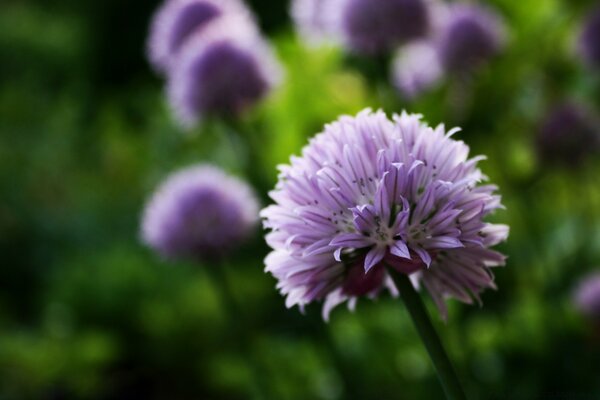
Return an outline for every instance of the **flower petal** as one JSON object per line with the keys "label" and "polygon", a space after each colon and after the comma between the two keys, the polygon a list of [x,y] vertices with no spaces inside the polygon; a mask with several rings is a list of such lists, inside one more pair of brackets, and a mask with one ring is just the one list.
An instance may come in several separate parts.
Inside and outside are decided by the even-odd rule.
{"label": "flower petal", "polygon": [[368,252],[365,258],[365,263],[364,265],[365,273],[369,272],[369,270],[382,261],[386,253],[386,247],[380,247],[376,246]]}
{"label": "flower petal", "polygon": [[390,253],[398,257],[409,259],[411,259],[411,256],[408,248],[406,244],[401,240],[396,240],[394,244],[390,247]]}

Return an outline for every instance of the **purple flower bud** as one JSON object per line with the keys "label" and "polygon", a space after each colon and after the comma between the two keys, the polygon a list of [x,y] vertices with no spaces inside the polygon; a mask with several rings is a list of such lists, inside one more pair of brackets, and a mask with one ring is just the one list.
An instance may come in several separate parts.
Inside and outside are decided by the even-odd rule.
{"label": "purple flower bud", "polygon": [[597,7],[588,17],[585,22],[581,34],[579,44],[580,52],[585,62],[591,66],[591,67],[600,68],[600,7]]}
{"label": "purple flower bud", "polygon": [[252,189],[244,182],[236,178],[229,176],[219,169],[205,164],[184,169],[170,176],[157,190],[148,203],[144,212],[141,230],[142,240],[162,256],[171,259],[186,259],[197,260],[221,255],[233,249],[249,236],[258,219],[258,204]]}
{"label": "purple flower bud", "polygon": [[261,211],[265,227],[271,229],[266,242],[274,249],[266,258],[266,268],[278,281],[277,288],[287,297],[286,306],[303,306],[316,300],[325,300],[323,311],[325,319],[334,306],[348,300],[351,307],[362,296],[374,297],[384,289],[398,293],[385,268],[392,268],[411,277],[414,283],[426,288],[435,300],[442,314],[446,313],[444,298],[450,296],[470,304],[486,288],[495,288],[490,268],[504,263],[504,255],[489,249],[507,238],[508,226],[483,222],[485,217],[501,206],[499,196],[495,194],[496,186],[479,184],[486,179],[476,165],[483,157],[468,158],[469,149],[464,143],[450,138],[458,129],[446,132],[443,125],[433,129],[420,121],[420,116],[403,113],[390,121],[383,112],[365,110],[355,117],[345,116],[329,125],[304,148],[301,157],[292,157],[291,164],[280,168],[279,182],[270,194],[275,203]]}
{"label": "purple flower bud", "polygon": [[488,61],[499,52],[503,44],[503,27],[498,16],[482,6],[458,4],[449,7],[444,16],[438,42],[441,61],[445,69],[450,72],[468,72]]}
{"label": "purple flower bud", "polygon": [[583,279],[575,290],[574,302],[579,311],[589,318],[600,322],[600,273],[596,272]]}
{"label": "purple flower bud", "polygon": [[540,125],[537,138],[537,146],[539,157],[545,162],[551,164],[577,165],[584,160],[585,156],[597,150],[600,143],[600,128],[596,119],[591,116],[586,109],[571,103],[564,103],[556,106],[550,111]]}
{"label": "purple flower bud", "polygon": [[443,72],[436,49],[430,42],[424,41],[417,41],[401,48],[398,52],[393,62],[392,73],[392,83],[405,98],[412,99],[433,86],[439,82],[443,74]]}
{"label": "purple flower bud", "polygon": [[265,96],[279,81],[282,74],[280,66],[270,48],[254,29],[244,23],[244,19],[223,17],[189,39],[182,49],[177,63],[171,73],[168,85],[169,99],[172,107],[183,126],[194,126],[205,114],[232,117],[237,116]]}
{"label": "purple flower bud", "polygon": [[298,32],[304,41],[312,46],[320,45],[324,43],[337,43],[339,40],[339,34],[340,8],[345,0],[294,0],[291,4],[290,12]]}
{"label": "purple flower bud", "polygon": [[166,0],[164,4],[159,8],[154,17],[151,26],[148,44],[148,56],[152,64],[157,71],[164,73],[170,68],[183,44],[193,33],[202,29],[220,16],[236,14],[243,15],[250,19],[250,15],[242,5],[235,0]]}
{"label": "purple flower bud", "polygon": [[399,45],[426,35],[429,29],[429,15],[427,6],[424,0],[345,0],[342,4],[340,29],[344,41],[349,48],[355,52],[372,55],[389,52]]}

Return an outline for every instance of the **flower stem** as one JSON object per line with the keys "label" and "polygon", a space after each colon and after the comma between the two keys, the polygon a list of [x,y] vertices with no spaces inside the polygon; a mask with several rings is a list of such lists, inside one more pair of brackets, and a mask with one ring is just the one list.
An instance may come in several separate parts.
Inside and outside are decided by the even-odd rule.
{"label": "flower stem", "polygon": [[421,298],[414,288],[408,276],[397,271],[390,267],[388,270],[402,297],[405,305],[424,344],[432,361],[447,398],[453,400],[465,400],[466,396],[453,367],[432,324]]}
{"label": "flower stem", "polygon": [[229,144],[232,148],[239,164],[241,165],[241,169],[248,178],[257,186],[266,191],[271,185],[270,181],[265,182],[264,174],[261,174],[264,164],[260,157],[261,153],[260,143],[257,143],[259,132],[253,130],[251,126],[247,123],[245,124],[238,120],[229,118],[222,120],[226,133],[225,133],[228,138]]}
{"label": "flower stem", "polygon": [[262,400],[269,399],[266,380],[264,378],[266,375],[264,371],[258,371],[263,368],[252,358],[252,345],[249,337],[251,334],[250,324],[246,316],[247,314],[237,302],[235,296],[230,287],[227,276],[227,262],[223,260],[213,260],[214,265],[207,266],[206,270],[218,292],[224,308],[226,322],[230,331],[233,331],[237,342],[241,347],[241,351],[251,365],[250,372],[253,385],[254,398]]}

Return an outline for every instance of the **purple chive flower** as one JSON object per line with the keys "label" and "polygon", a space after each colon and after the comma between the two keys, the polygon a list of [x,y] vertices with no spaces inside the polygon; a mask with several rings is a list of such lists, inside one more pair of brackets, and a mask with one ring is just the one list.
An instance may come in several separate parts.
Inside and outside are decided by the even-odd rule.
{"label": "purple chive flower", "polygon": [[575,290],[574,301],[575,305],[580,312],[589,318],[600,322],[600,272],[596,272],[583,279]]}
{"label": "purple chive flower", "polygon": [[269,46],[252,27],[244,23],[244,19],[224,17],[189,39],[182,49],[177,63],[173,69],[168,84],[168,92],[171,105],[182,125],[191,126],[195,124],[206,114],[233,117],[237,116],[265,96],[281,79],[281,69]]}
{"label": "purple chive flower", "polygon": [[600,68],[600,7],[597,7],[587,18],[584,24],[579,41],[579,49],[582,56],[586,63],[592,67]]}
{"label": "purple chive flower", "polygon": [[232,249],[249,236],[258,219],[258,204],[252,189],[244,182],[228,175],[219,169],[208,165],[200,165],[184,169],[170,176],[158,189],[148,203],[143,216],[141,231],[143,241],[165,258],[198,260],[203,258],[219,256]]}
{"label": "purple chive flower", "polygon": [[156,13],[152,21],[148,44],[148,56],[152,64],[157,71],[164,73],[169,69],[182,46],[193,33],[204,28],[212,21],[226,14],[244,14],[249,18],[249,14],[237,0],[166,0]]}
{"label": "purple chive flower", "polygon": [[421,122],[419,115],[395,115],[391,122],[382,111],[374,113],[367,109],[355,117],[345,116],[329,125],[304,148],[301,157],[291,157],[291,165],[280,166],[279,182],[270,194],[275,203],[261,211],[265,227],[271,229],[266,241],[274,249],[266,258],[266,268],[278,281],[277,287],[286,297],[286,306],[303,306],[316,300],[325,300],[323,311],[325,320],[333,307],[345,301],[352,307],[359,296],[374,297],[385,288],[395,295],[396,289],[386,270],[386,265],[410,276],[415,285],[425,286],[445,317],[444,298],[450,296],[470,304],[486,288],[495,288],[490,267],[503,265],[505,256],[488,248],[506,239],[509,227],[483,222],[483,218],[502,205],[493,185],[478,185],[486,178],[476,166],[484,157],[468,158],[469,149],[464,143],[450,138],[458,129],[446,132],[442,124],[434,129]]}
{"label": "purple chive flower", "polygon": [[310,45],[314,46],[326,43],[337,43],[339,40],[339,24],[340,16],[339,10],[344,0],[294,0],[291,4],[290,13],[294,22],[296,29],[304,41]]}
{"label": "purple chive flower", "polygon": [[398,52],[393,62],[391,81],[396,88],[405,98],[412,99],[433,86],[439,82],[443,74],[443,72],[436,49],[430,42],[424,41],[417,41],[401,48]]}
{"label": "purple chive flower", "polygon": [[540,125],[537,137],[537,148],[540,159],[549,164],[557,164],[576,165],[582,162],[588,154],[598,150],[600,142],[600,128],[597,121],[583,108],[572,103],[564,103],[556,106],[550,111]]}
{"label": "purple chive flower", "polygon": [[342,4],[340,28],[343,40],[350,49],[358,53],[373,55],[390,51],[399,45],[414,39],[424,37],[429,31],[429,15],[427,6],[424,0],[345,0]]}
{"label": "purple chive flower", "polygon": [[499,53],[502,47],[504,40],[503,26],[498,16],[489,9],[474,5],[457,4],[449,7],[444,16],[438,37],[438,49],[443,67],[450,72],[467,72],[483,64]]}

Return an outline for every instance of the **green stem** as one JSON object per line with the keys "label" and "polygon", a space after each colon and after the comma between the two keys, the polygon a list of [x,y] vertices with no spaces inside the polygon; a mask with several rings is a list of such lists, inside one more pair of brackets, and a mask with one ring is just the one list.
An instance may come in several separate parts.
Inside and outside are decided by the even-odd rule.
{"label": "green stem", "polygon": [[421,298],[414,288],[408,276],[398,272],[389,266],[388,270],[402,297],[405,305],[422,340],[427,350],[432,361],[447,398],[453,400],[465,400],[466,397],[453,367],[432,324]]}
{"label": "green stem", "polygon": [[271,186],[271,182],[265,182],[265,178],[263,173],[263,162],[260,157],[261,152],[259,132],[255,131],[248,127],[248,124],[244,124],[237,120],[233,119],[223,119],[222,122],[224,127],[225,133],[228,138],[229,144],[232,147],[236,160],[244,174],[249,178],[260,191],[267,191]]}
{"label": "green stem", "polygon": [[215,260],[212,265],[208,265],[206,269],[209,275],[213,285],[215,285],[220,296],[224,309],[226,321],[228,328],[232,330],[237,337],[238,343],[241,347],[242,352],[248,356],[252,365],[250,369],[255,393],[254,397],[262,400],[269,399],[267,387],[268,386],[264,378],[267,375],[262,371],[257,370],[261,369],[259,364],[253,360],[250,339],[251,333],[250,324],[245,313],[237,302],[236,297],[232,291],[227,278],[227,263],[223,260]]}

